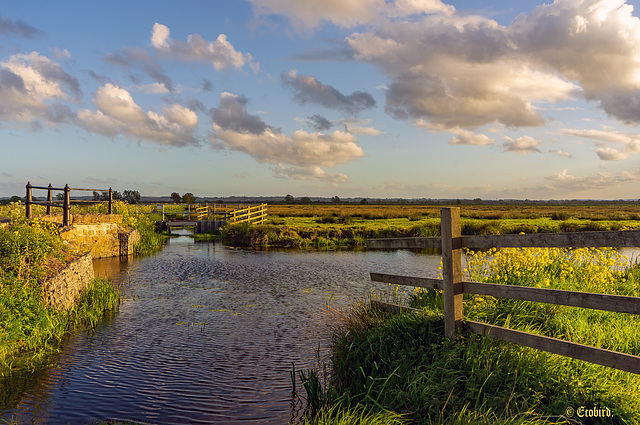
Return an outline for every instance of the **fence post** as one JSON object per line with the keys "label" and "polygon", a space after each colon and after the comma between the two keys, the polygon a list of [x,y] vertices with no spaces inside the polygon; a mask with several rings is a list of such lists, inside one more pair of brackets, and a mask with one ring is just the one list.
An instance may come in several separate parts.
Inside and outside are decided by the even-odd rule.
{"label": "fence post", "polygon": [[460,209],[457,207],[441,208],[441,234],[443,273],[443,288],[444,310],[445,336],[451,340],[455,340],[456,330],[462,327],[463,313],[463,302],[461,260],[462,251],[461,244]]}
{"label": "fence post", "polygon": [[69,226],[70,224],[70,189],[67,183],[64,188],[63,214],[63,226]]}
{"label": "fence post", "polygon": [[113,212],[113,196],[112,189],[110,186],[108,194],[108,214],[112,214]]}
{"label": "fence post", "polygon": [[51,215],[52,212],[51,207],[52,209],[51,203],[52,205],[52,186],[51,182],[48,186],[47,202],[46,211],[46,215]]}
{"label": "fence post", "polygon": [[31,220],[32,216],[32,208],[31,204],[32,198],[32,190],[31,188],[32,186],[29,181],[26,186],[25,208],[26,212],[26,218]]}

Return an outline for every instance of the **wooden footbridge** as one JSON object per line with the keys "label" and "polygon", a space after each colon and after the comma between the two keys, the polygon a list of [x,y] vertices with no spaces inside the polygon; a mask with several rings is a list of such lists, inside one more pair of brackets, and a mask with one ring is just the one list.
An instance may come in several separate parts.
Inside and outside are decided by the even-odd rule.
{"label": "wooden footbridge", "polygon": [[245,223],[254,224],[263,224],[266,220],[267,212],[267,204],[250,205],[234,204],[191,204],[187,205],[175,204],[158,204],[157,209],[153,214],[162,214],[162,220],[155,222],[157,229],[163,231],[169,231],[174,228],[194,227],[194,233],[202,233],[217,230],[225,224]]}

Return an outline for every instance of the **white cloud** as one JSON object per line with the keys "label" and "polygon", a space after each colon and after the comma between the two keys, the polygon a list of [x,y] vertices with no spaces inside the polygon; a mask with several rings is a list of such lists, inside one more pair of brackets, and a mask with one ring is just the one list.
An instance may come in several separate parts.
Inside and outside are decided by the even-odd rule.
{"label": "white cloud", "polygon": [[564,190],[580,191],[591,190],[599,190],[610,189],[618,186],[623,183],[640,181],[640,172],[623,172],[617,175],[614,175],[607,172],[600,172],[591,176],[576,177],[572,175],[568,174],[568,168],[545,178],[552,182],[555,187]]}
{"label": "white cloud", "polygon": [[629,158],[629,153],[624,151],[609,147],[602,147],[595,149],[596,153],[601,160],[610,161],[617,161]]}
{"label": "white cloud", "polygon": [[515,140],[509,137],[505,136],[504,138],[505,142],[503,142],[504,152],[512,152],[523,153],[523,154],[536,152],[539,153],[541,152],[538,147],[543,143],[529,136],[524,136],[520,137]]}
{"label": "white cloud", "polygon": [[[636,133],[615,131],[608,128],[601,130],[588,130],[566,129],[561,131],[562,134],[594,140],[597,147],[595,151],[599,158],[604,161],[617,161],[626,159],[632,154],[640,152],[640,136]],[[609,146],[611,144],[622,147],[623,148]]]}
{"label": "white cloud", "polygon": [[570,152],[561,150],[549,150],[549,153],[552,153],[558,156],[568,158],[574,158],[572,154]]}
{"label": "white cloud", "polygon": [[456,135],[447,142],[451,145],[472,145],[481,146],[494,144],[495,140],[483,134],[474,133],[474,132],[457,127],[449,128],[443,125],[428,123],[421,119],[414,121],[416,126],[427,130],[434,133],[442,132],[446,132]]}
{"label": "white cloud", "polygon": [[41,120],[51,125],[70,120],[74,116],[68,107],[61,102],[68,101],[78,102],[82,95],[78,80],[64,71],[59,64],[41,55],[37,52],[32,52],[28,54],[19,54],[11,56],[8,60],[0,63],[0,119],[31,125],[37,120]]}
{"label": "white cloud", "polygon": [[438,13],[451,14],[456,9],[452,6],[445,4],[438,0],[398,0],[390,2],[383,0],[351,0],[347,1],[339,0],[250,0],[254,7],[255,12],[259,15],[278,14],[283,15],[290,19],[295,28],[299,30],[314,28],[327,21],[342,27],[351,27],[361,24],[368,24],[386,18],[397,18],[415,15]]}
{"label": "white cloud", "polygon": [[349,177],[342,173],[336,174],[328,173],[319,167],[286,167],[280,164],[278,166],[273,168],[274,173],[276,177],[285,178],[290,178],[298,180],[322,181],[334,184],[346,183],[350,182]]}
{"label": "white cloud", "polygon": [[170,31],[168,27],[161,24],[157,23],[153,26],[151,40],[152,46],[160,53],[170,58],[188,62],[196,61],[198,62],[209,63],[218,71],[228,70],[232,68],[240,69],[246,65],[250,66],[256,73],[259,69],[259,65],[249,53],[245,54],[236,50],[232,44],[228,41],[225,34],[220,34],[215,41],[206,41],[203,37],[198,34],[189,35],[186,42],[175,40],[170,38]]}
{"label": "white cloud", "polygon": [[163,108],[161,115],[153,111],[145,112],[137,105],[128,91],[112,84],[105,84],[97,89],[93,102],[98,110],[94,111],[84,109],[78,110],[77,117],[81,125],[89,131],[111,137],[121,134],[127,137],[151,141],[163,145],[183,146],[198,143],[197,138],[193,135],[198,122],[197,114],[189,109],[176,104]]}

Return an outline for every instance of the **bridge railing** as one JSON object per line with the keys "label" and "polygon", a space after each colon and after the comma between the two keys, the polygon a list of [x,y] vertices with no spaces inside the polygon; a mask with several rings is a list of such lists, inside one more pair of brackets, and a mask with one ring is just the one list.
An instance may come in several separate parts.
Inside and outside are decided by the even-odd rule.
{"label": "bridge railing", "polygon": [[[68,226],[70,223],[70,209],[72,204],[96,203],[98,201],[71,200],[71,191],[82,191],[107,192],[107,190],[101,189],[70,188],[68,184],[65,184],[64,188],[59,188],[53,187],[50,183],[47,187],[35,186],[28,182],[26,186],[25,208],[26,212],[26,217],[29,219],[33,218],[32,205],[40,205],[46,207],[46,215],[51,215],[53,208],[62,208],[63,212],[63,226]],[[47,202],[35,201],[32,195],[33,189],[43,190],[47,190]],[[112,190],[110,187],[108,190],[108,213],[113,214],[113,198]],[[62,201],[53,202],[53,191],[63,192],[63,197]]]}
{"label": "bridge railing", "polygon": [[[441,213],[441,237],[382,239],[367,239],[367,248],[440,248],[442,252],[442,279],[415,277],[378,273],[371,273],[371,281],[443,290],[445,335],[453,341],[459,331],[470,332],[569,357],[634,373],[640,375],[640,357],[618,352],[479,322],[464,320],[463,307],[463,293],[490,296],[632,314],[640,314],[640,297],[634,297],[508,285],[462,281],[462,248],[479,249],[510,247],[640,247],[640,230],[513,235],[461,236],[460,208],[442,208]],[[377,302],[378,306],[391,311],[407,310],[407,307]]]}

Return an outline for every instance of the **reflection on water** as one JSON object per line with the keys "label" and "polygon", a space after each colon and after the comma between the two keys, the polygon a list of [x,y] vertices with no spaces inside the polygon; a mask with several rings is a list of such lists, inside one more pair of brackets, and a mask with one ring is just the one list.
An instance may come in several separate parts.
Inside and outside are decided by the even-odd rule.
{"label": "reflection on water", "polygon": [[26,422],[85,424],[98,419],[127,419],[157,423],[287,423],[291,415],[291,372],[293,362],[298,370],[313,367],[318,353],[326,353],[326,329],[323,308],[327,306],[344,307],[352,300],[366,296],[370,291],[389,292],[389,286],[370,282],[369,271],[436,277],[439,257],[403,251],[259,251],[232,249],[212,242],[194,242],[191,238],[179,237],[169,241],[165,249],[155,256],[123,262],[113,259],[95,260],[95,274],[109,276],[120,285],[123,297],[117,316],[91,333],[82,332],[72,337],[51,367],[16,381],[30,383],[0,399],[0,419],[15,417]]}

